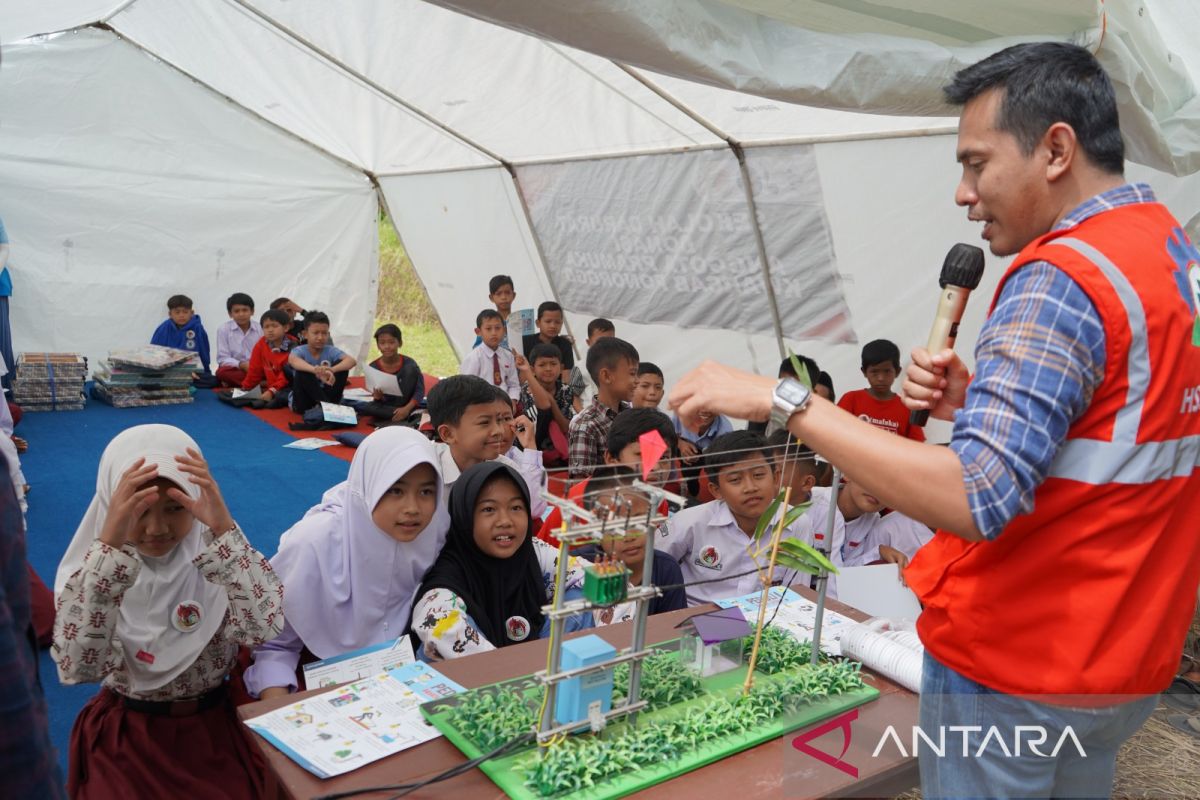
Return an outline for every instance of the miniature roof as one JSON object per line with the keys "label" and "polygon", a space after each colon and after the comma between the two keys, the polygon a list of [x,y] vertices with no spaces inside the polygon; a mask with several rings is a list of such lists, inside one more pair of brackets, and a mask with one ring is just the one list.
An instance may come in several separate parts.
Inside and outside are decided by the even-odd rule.
{"label": "miniature roof", "polygon": [[737,606],[692,616],[676,627],[680,628],[691,627],[706,646],[738,638],[742,638],[751,635],[751,629],[741,610]]}

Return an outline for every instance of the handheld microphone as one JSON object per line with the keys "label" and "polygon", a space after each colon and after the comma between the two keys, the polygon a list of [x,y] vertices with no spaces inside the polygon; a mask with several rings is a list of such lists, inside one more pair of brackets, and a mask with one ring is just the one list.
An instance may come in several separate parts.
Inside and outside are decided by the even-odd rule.
{"label": "handheld microphone", "polygon": [[[927,343],[927,350],[932,354],[954,346],[958,330],[970,292],[978,287],[984,268],[984,253],[980,247],[959,243],[953,246],[946,256],[939,279],[939,284],[942,289],[935,317]],[[910,423],[923,428],[929,419],[929,410],[915,410],[910,412]]]}

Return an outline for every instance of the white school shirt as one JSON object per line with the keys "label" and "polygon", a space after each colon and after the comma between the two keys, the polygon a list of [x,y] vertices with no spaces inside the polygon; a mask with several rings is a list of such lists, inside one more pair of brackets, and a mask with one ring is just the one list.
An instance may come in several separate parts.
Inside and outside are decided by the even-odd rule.
{"label": "white school shirt", "polygon": [[[546,503],[540,493],[545,485],[545,469],[543,465],[541,451],[512,448],[507,454],[498,456],[495,460],[516,470],[525,481],[531,496],[531,514],[537,521],[545,515]],[[434,447],[438,457],[444,486],[443,485],[442,504],[448,509],[451,489],[461,474],[448,445],[442,442],[435,442]]]}
{"label": "white school shirt", "polygon": [[511,399],[515,401],[520,399],[520,382],[513,353],[504,347],[494,350],[485,344],[480,344],[468,353],[460,365],[460,374],[474,375],[494,384],[494,367],[493,356],[497,357],[499,361],[501,380],[500,386],[506,391]]}
{"label": "white school shirt", "polygon": [[877,554],[879,545],[887,545],[902,552],[911,560],[917,551],[933,538],[933,532],[928,526],[897,512],[893,511],[881,519],[873,532],[874,547]]}
{"label": "white school shirt", "polygon": [[[818,549],[824,546],[825,529],[827,525],[831,489],[827,487],[816,487],[811,490],[811,505],[806,515],[812,520],[813,534],[805,539],[806,543]],[[858,533],[848,526],[839,508],[834,515],[834,529],[828,555],[830,561],[838,569],[848,565],[844,559],[844,553],[847,549],[847,540]],[[827,589],[827,596],[837,598],[837,582],[836,575],[830,573]],[[862,548],[851,546],[848,551],[855,552]]]}
{"label": "white school shirt", "polygon": [[[766,554],[755,561],[748,551],[753,541],[737,524],[725,501],[716,500],[677,512],[658,529],[655,547],[678,561],[686,584],[698,581],[714,581],[685,587],[688,603],[693,606],[717,600],[741,596],[762,588],[756,569],[766,564]],[[812,543],[815,518],[809,513],[805,513],[784,530],[783,538],[795,538]],[[775,577],[789,583],[796,581],[789,570],[777,567]]]}
{"label": "white school shirt", "polygon": [[251,320],[247,330],[243,331],[233,319],[228,319],[218,328],[217,339],[217,355],[218,367],[238,367],[240,362],[248,362],[254,347],[258,340],[264,336],[259,322]]}

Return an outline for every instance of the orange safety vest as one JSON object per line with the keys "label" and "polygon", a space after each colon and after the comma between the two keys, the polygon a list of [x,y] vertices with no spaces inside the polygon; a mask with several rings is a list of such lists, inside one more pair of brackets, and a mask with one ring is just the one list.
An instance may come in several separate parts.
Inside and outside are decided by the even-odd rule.
{"label": "orange safety vest", "polygon": [[1163,691],[1175,675],[1200,584],[1200,349],[1192,340],[1200,298],[1200,256],[1169,212],[1156,202],[1111,209],[1031,242],[1017,257],[996,290],[1022,265],[1039,259],[1054,264],[1085,290],[1103,321],[1106,348],[1104,377],[1087,408],[1071,425],[1043,483],[1035,489],[1033,511],[1014,517],[995,540],[973,543],[943,531],[917,553],[904,575],[925,606],[916,626],[927,651],[941,663],[980,684],[1013,695],[1059,695],[1057,702],[1079,706],[1077,695],[1144,695]]}

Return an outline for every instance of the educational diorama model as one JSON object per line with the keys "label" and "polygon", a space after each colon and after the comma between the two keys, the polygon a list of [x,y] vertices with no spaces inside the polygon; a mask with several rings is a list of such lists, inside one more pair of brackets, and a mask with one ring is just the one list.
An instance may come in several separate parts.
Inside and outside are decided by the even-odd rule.
{"label": "educational diorama model", "polygon": [[[563,518],[554,601],[543,610],[550,623],[546,669],[529,676],[468,691],[452,699],[422,705],[424,716],[511,797],[535,799],[566,795],[597,800],[627,795],[874,699],[879,692],[863,683],[857,662],[830,659],[815,646],[769,625],[768,596],[776,565],[819,577],[816,643],[825,595],[824,581],[832,567],[826,554],[791,539],[780,541],[783,528],[807,507],[788,507],[786,490],[769,506],[747,546],[758,564],[763,593],[756,622],[752,626],[737,608],[699,614],[682,623],[682,638],[647,649],[644,642],[649,601],[662,591],[650,581],[653,535],[666,516],[658,513],[663,500],[684,501],[658,487],[636,480],[605,501],[588,508],[546,493],[544,498],[562,508]],[[569,548],[615,537],[648,537],[641,585],[631,585],[625,565],[605,558],[586,568],[582,600],[563,600]],[[595,634],[562,641],[567,617],[631,601],[635,605],[630,646],[620,652]],[[632,493],[650,510],[634,519]]]}

